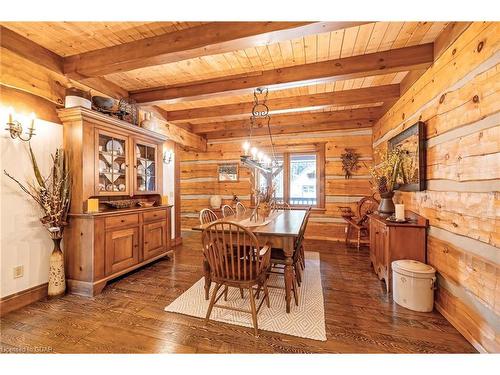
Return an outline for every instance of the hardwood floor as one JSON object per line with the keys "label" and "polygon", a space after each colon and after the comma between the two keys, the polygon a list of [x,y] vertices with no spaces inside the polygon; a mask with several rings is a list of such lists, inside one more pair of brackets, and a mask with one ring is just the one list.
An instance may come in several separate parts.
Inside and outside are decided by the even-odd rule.
{"label": "hardwood floor", "polygon": [[91,298],[68,295],[59,299],[41,301],[6,315],[1,320],[1,352],[114,353],[300,353],[308,352],[329,353],[467,353],[476,351],[439,313],[416,313],[398,306],[386,295],[383,285],[371,270],[367,249],[347,249],[338,243],[319,241],[306,241],[306,250],[320,252],[322,280],[324,293],[327,342],[322,342],[262,331],[259,338],[254,338],[252,329],[215,322],[204,323],[202,319],[165,312],[164,307],[202,277],[200,242],[200,233],[184,232],[184,245],[176,249],[171,261],[161,260],[114,282],[106,287],[101,295]]}

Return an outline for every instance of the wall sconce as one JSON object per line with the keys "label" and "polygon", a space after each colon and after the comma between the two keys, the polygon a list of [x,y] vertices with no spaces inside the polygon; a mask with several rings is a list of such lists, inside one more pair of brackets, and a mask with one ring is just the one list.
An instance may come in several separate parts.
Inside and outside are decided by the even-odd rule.
{"label": "wall sconce", "polygon": [[172,150],[167,150],[169,151],[164,151],[163,156],[163,162],[166,164],[170,164],[170,163],[172,160],[173,154],[174,154]]}
{"label": "wall sconce", "polygon": [[7,128],[4,130],[8,130],[12,139],[18,138],[23,141],[30,141],[33,135],[35,135],[35,116],[33,112],[30,116],[30,127],[28,128],[27,137],[23,137],[23,128],[21,122],[13,119],[13,109],[9,107],[8,113],[8,117]]}

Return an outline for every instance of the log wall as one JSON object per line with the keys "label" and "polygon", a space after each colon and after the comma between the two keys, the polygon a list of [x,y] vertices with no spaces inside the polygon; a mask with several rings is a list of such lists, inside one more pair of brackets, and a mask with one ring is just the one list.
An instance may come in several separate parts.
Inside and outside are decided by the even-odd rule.
{"label": "log wall", "polygon": [[384,150],[388,140],[402,130],[420,120],[426,123],[427,155],[427,191],[398,193],[396,199],[403,201],[408,209],[418,212],[429,219],[430,227],[428,234],[428,262],[438,270],[439,286],[436,299],[436,307],[479,351],[500,352],[500,191],[500,67],[500,27],[500,23],[474,22],[461,35],[412,86],[373,127],[373,150]]}
{"label": "log wall", "polygon": [[[343,240],[345,235],[345,224],[339,213],[338,206],[351,206],[355,211],[356,203],[361,197],[371,194],[368,169],[372,162],[372,132],[370,127],[365,129],[350,129],[322,132],[281,135],[273,137],[276,147],[281,149],[286,148],[290,150],[299,149],[303,145],[308,145],[319,143],[325,143],[325,210],[313,213],[306,234],[307,238],[313,238],[333,240]],[[209,207],[209,197],[214,194],[222,195],[224,203],[230,203],[233,193],[237,195],[246,206],[250,205],[251,178],[249,169],[240,166],[240,181],[235,183],[218,183],[217,178],[217,167],[219,163],[234,162],[239,162],[243,139],[220,139],[208,141],[207,152],[202,152],[185,151],[181,152],[181,175],[180,179],[181,205],[181,218],[183,228],[190,228],[199,223],[198,216],[201,209]],[[340,156],[346,148],[353,148],[361,158],[360,167],[353,175],[352,179],[346,180],[342,170]],[[269,147],[268,136],[254,137],[252,143],[261,148]]]}

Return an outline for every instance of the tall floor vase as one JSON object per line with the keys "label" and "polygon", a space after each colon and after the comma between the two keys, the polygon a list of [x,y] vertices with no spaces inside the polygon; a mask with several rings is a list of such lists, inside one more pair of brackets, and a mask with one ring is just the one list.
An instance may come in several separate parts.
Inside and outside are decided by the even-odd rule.
{"label": "tall floor vase", "polygon": [[64,294],[66,287],[65,283],[64,260],[63,254],[61,250],[60,245],[62,239],[53,239],[54,244],[54,248],[50,256],[49,265],[48,297],[54,297],[59,296]]}

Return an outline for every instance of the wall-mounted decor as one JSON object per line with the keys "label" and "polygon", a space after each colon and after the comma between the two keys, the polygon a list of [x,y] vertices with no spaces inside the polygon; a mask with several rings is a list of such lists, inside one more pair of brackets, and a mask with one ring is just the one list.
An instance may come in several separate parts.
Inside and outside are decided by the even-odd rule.
{"label": "wall-mounted decor", "polygon": [[426,159],[425,156],[425,126],[424,122],[418,122],[391,139],[388,144],[389,150],[399,149],[405,153],[407,157],[403,159],[400,178],[399,176],[395,188],[402,191],[421,191],[426,189],[425,172]]}
{"label": "wall-mounted decor", "polygon": [[35,135],[35,120],[36,118],[34,113],[31,114],[29,119],[30,125],[27,132],[25,132],[25,136],[23,136],[24,131],[23,130],[23,126],[21,122],[14,118],[14,110],[10,107],[8,110],[8,122],[6,123],[7,127],[5,130],[9,131],[11,139],[15,139],[17,138],[23,141],[28,142],[30,141],[33,135]]}
{"label": "wall-mounted decor", "polygon": [[231,164],[222,164],[218,166],[218,181],[221,182],[237,182],[238,180],[238,170],[239,166],[236,162]]}
{"label": "wall-mounted decor", "polygon": [[351,178],[353,172],[355,172],[359,167],[358,161],[360,156],[356,153],[355,153],[354,149],[348,148],[346,148],[344,153],[341,154],[342,166],[342,170],[344,171],[345,175],[345,179],[347,179]]}

